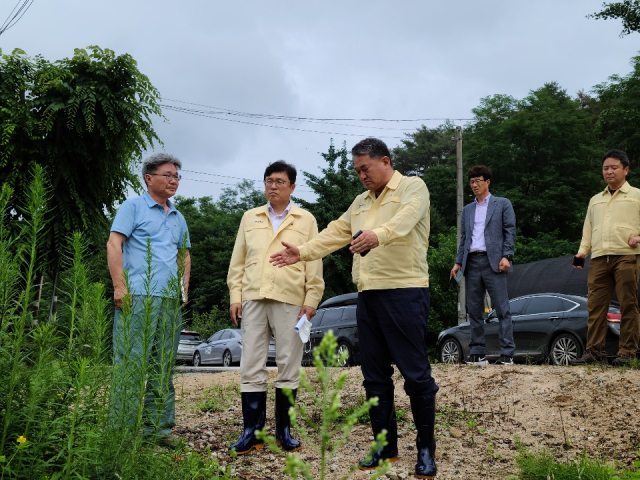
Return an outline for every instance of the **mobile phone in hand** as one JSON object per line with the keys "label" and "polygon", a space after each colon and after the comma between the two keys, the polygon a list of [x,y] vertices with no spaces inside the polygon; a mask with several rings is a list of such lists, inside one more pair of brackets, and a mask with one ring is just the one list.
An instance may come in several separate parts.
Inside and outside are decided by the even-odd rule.
{"label": "mobile phone in hand", "polygon": [[[355,240],[357,238],[362,234],[362,230],[360,230],[354,234],[352,238]],[[368,254],[368,253],[370,250],[371,249],[360,252],[360,256],[363,257]]]}
{"label": "mobile phone in hand", "polygon": [[583,267],[585,262],[585,258],[584,257],[580,257],[574,256],[572,261],[572,265],[576,267]]}

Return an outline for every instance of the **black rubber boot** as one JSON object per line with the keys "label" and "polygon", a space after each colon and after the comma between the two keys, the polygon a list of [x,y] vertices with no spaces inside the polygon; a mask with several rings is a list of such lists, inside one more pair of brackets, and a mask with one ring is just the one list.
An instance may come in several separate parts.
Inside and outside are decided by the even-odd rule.
{"label": "black rubber boot", "polygon": [[370,470],[375,469],[379,466],[380,462],[387,459],[392,463],[398,461],[397,436],[397,426],[394,399],[394,390],[389,390],[380,392],[372,391],[366,391],[367,401],[373,397],[378,397],[378,405],[372,407],[369,411],[374,439],[383,429],[387,431],[386,437],[387,445],[377,450],[369,461],[365,459],[359,462],[359,470]]}
{"label": "black rubber boot", "polygon": [[434,479],[437,472],[435,457],[436,444],[434,435],[435,419],[435,394],[429,395],[415,395],[410,397],[412,411],[417,432],[416,440],[417,454],[417,461],[415,469],[415,477],[423,479]]}
{"label": "black rubber boot", "polygon": [[263,448],[264,442],[255,438],[255,432],[264,428],[266,416],[266,392],[243,392],[241,395],[244,429],[240,439],[235,443],[229,447],[229,451],[235,450],[238,455],[246,454],[254,448],[257,450]]}
{"label": "black rubber boot", "polygon": [[[296,451],[301,449],[301,443],[297,440],[291,437],[290,428],[290,423],[289,410],[293,405],[286,396],[282,389],[276,387],[275,406],[276,432],[276,440],[278,445],[284,450],[288,452]],[[297,393],[297,389],[292,389],[291,392],[294,403]]]}

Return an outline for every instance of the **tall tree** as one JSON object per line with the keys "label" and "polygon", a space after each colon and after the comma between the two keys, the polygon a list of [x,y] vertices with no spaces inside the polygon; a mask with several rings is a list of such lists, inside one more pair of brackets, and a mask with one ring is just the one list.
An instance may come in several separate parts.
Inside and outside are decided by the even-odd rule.
{"label": "tall tree", "polygon": [[623,37],[633,32],[640,32],[640,0],[624,0],[617,2],[607,2],[603,3],[603,9],[599,12],[593,14],[587,15],[587,18],[604,19],[622,19],[623,29],[619,36]]}
{"label": "tall tree", "polygon": [[555,83],[548,83],[519,102],[503,95],[483,99],[481,105],[473,111],[477,118],[467,131],[465,146],[465,165],[484,164],[493,168],[492,193],[506,196],[512,201],[517,217],[518,235],[531,238],[559,230],[563,239],[575,240],[579,239],[588,200],[601,186],[600,163],[602,147],[594,132],[594,118],[579,101],[571,98]]}
{"label": "tall tree", "polygon": [[396,147],[393,151],[393,167],[405,175],[413,175],[422,177],[430,191],[431,211],[431,236],[433,240],[437,241],[439,233],[447,232],[451,225],[456,225],[456,158],[455,125],[449,121],[435,128],[429,128],[423,125],[415,132],[407,134],[407,138],[401,141],[401,145]]}
{"label": "tall tree", "polygon": [[253,182],[245,180],[233,188],[224,189],[218,201],[214,203],[210,197],[194,198],[176,197],[176,206],[186,218],[191,238],[191,253],[192,265],[190,281],[190,307],[193,313],[204,314],[216,309],[228,311],[228,290],[226,282],[227,273],[237,233],[242,216],[245,211],[265,203],[264,194],[253,186]]}
{"label": "tall tree", "polygon": [[40,56],[30,59],[24,51],[16,49],[9,55],[0,54],[0,182],[10,184],[18,194],[17,202],[23,203],[29,173],[35,163],[44,167],[52,188],[49,215],[52,227],[48,240],[48,249],[55,264],[69,231],[80,230],[92,233],[108,227],[107,212],[112,211],[115,203],[125,199],[128,187],[140,187],[134,167],[145,149],[159,140],[152,126],[151,116],[160,114],[159,95],[146,76],[139,71],[135,60],[128,54],[117,56],[113,51],[93,46],[86,49],[76,49],[73,57],[51,62]]}
{"label": "tall tree", "polygon": [[[336,219],[346,211],[356,196],[363,192],[363,188],[355,172],[345,143],[340,149],[336,149],[332,140],[328,151],[321,154],[328,166],[321,169],[323,177],[304,172],[306,183],[318,195],[315,203],[296,198],[296,202],[315,216],[320,230],[324,229],[331,221]],[[329,298],[336,295],[352,292],[355,290],[351,275],[352,255],[347,248],[343,248],[326,257],[323,261],[325,288],[324,298]]]}
{"label": "tall tree", "polygon": [[609,81],[595,86],[593,90],[598,99],[597,108],[598,117],[597,122],[597,132],[606,148],[619,148],[625,150],[629,156],[632,168],[628,179],[632,178],[634,168],[639,164],[640,158],[640,56],[636,56],[631,59],[632,71],[626,76],[613,75],[609,77]]}

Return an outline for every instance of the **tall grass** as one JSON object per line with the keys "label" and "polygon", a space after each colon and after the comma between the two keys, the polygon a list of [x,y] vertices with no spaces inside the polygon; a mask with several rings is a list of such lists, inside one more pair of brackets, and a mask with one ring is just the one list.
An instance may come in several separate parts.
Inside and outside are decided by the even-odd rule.
{"label": "tall grass", "polygon": [[[145,440],[142,427],[145,421],[153,425],[155,418],[143,418],[145,387],[151,380],[163,403],[172,387],[171,378],[175,342],[170,342],[158,355],[164,368],[156,369],[159,377],[151,378],[149,374],[155,364],[128,362],[120,372],[113,369],[111,355],[111,339],[112,313],[104,285],[93,283],[87,260],[89,250],[82,234],[76,233],[68,239],[67,253],[62,263],[61,284],[58,311],[49,322],[33,322],[33,305],[38,287],[36,277],[45,270],[43,240],[47,231],[46,216],[49,194],[43,170],[36,166],[26,205],[18,213],[11,210],[11,188],[4,183],[0,192],[0,364],[4,366],[0,371],[0,479],[138,478],[143,479],[228,479],[228,472],[221,471],[217,463],[183,451],[174,454]],[[132,387],[137,394],[137,420],[126,428],[110,428],[109,401],[113,383],[134,376],[136,380]],[[146,321],[155,314],[149,306],[155,301],[147,295],[145,299]],[[147,336],[145,348],[151,349],[151,338]],[[142,375],[133,375],[135,367],[142,369]],[[180,311],[176,297],[173,313]]]}
{"label": "tall grass", "polygon": [[[287,454],[284,472],[294,479],[300,477],[309,480],[323,480],[335,476],[326,468],[347,441],[354,426],[378,401],[377,397],[364,401],[362,405],[345,414],[341,412],[341,392],[347,380],[347,372],[342,369],[337,375],[338,367],[344,364],[346,352],[341,356],[337,354],[337,340],[332,330],[329,330],[313,353],[314,357],[314,365],[317,375],[317,382],[311,383],[305,371],[301,368],[300,389],[311,397],[311,409],[299,401],[289,412],[292,428],[307,447],[315,450],[320,460],[318,477],[314,477],[311,472],[311,465],[295,452]],[[266,435],[266,429],[257,433],[258,438],[262,438],[271,450],[283,453],[277,445],[275,437]],[[386,444],[386,432],[384,430],[369,447],[368,460],[374,452]],[[379,478],[387,472],[391,465],[386,459],[369,477],[373,480]],[[351,465],[342,479],[346,479],[358,469],[358,465]],[[292,399],[290,390],[285,389],[285,393]],[[319,444],[315,440],[315,435],[319,435]],[[315,421],[318,416],[320,421]]]}

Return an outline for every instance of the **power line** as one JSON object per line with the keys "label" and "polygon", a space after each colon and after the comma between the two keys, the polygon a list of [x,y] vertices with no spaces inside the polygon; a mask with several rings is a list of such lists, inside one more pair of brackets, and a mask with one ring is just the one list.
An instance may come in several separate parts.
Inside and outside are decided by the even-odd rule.
{"label": "power line", "polygon": [[[353,136],[362,137],[362,134],[334,132],[320,131],[273,125],[242,121],[221,117],[217,117],[207,113],[189,109],[164,104],[160,104],[161,107],[167,109],[179,112],[212,119],[236,123],[280,129],[313,133],[318,133],[326,135]],[[382,138],[405,139],[407,137],[397,136],[378,136]]]}
{"label": "power line", "polygon": [[[203,175],[216,176],[233,179],[245,180],[256,183],[260,181],[246,178],[229,176],[222,175],[203,172],[193,171],[189,170],[181,169],[181,171],[187,173],[191,173]],[[204,183],[216,184],[235,187],[238,184],[231,184],[223,182],[214,181],[201,179],[183,177],[182,180],[186,180],[199,182]],[[315,193],[312,190],[308,190],[303,188],[299,188],[295,190],[311,193]]]}
{"label": "power line", "polygon": [[[318,119],[312,119],[297,117],[288,117],[269,115],[250,114],[250,113],[224,111],[204,111],[182,107],[178,107],[167,105],[162,105],[163,107],[188,113],[196,112],[205,115],[234,115],[244,117],[264,119],[286,121],[296,121],[310,123],[327,125],[344,126],[354,128],[361,128],[382,130],[391,131],[401,131],[405,132],[414,131],[414,128],[401,128],[379,127],[368,125],[359,125],[340,123]],[[208,107],[212,109],[216,107]]]}
{"label": "power line", "polygon": [[22,17],[28,10],[33,3],[34,0],[25,0],[21,2],[19,1],[8,16],[0,28],[0,36],[7,30],[15,25]]}
{"label": "power line", "polygon": [[321,118],[267,114],[243,112],[220,107],[216,107],[190,102],[172,99],[164,99],[173,102],[219,110],[218,114],[225,114],[250,117],[255,118],[261,118],[285,120],[300,121],[316,121],[320,122],[339,121],[353,121],[372,122],[376,121],[385,122],[409,122],[432,121],[445,121],[449,120],[462,121],[470,121],[474,119],[470,118],[428,118],[406,119],[359,118]]}

